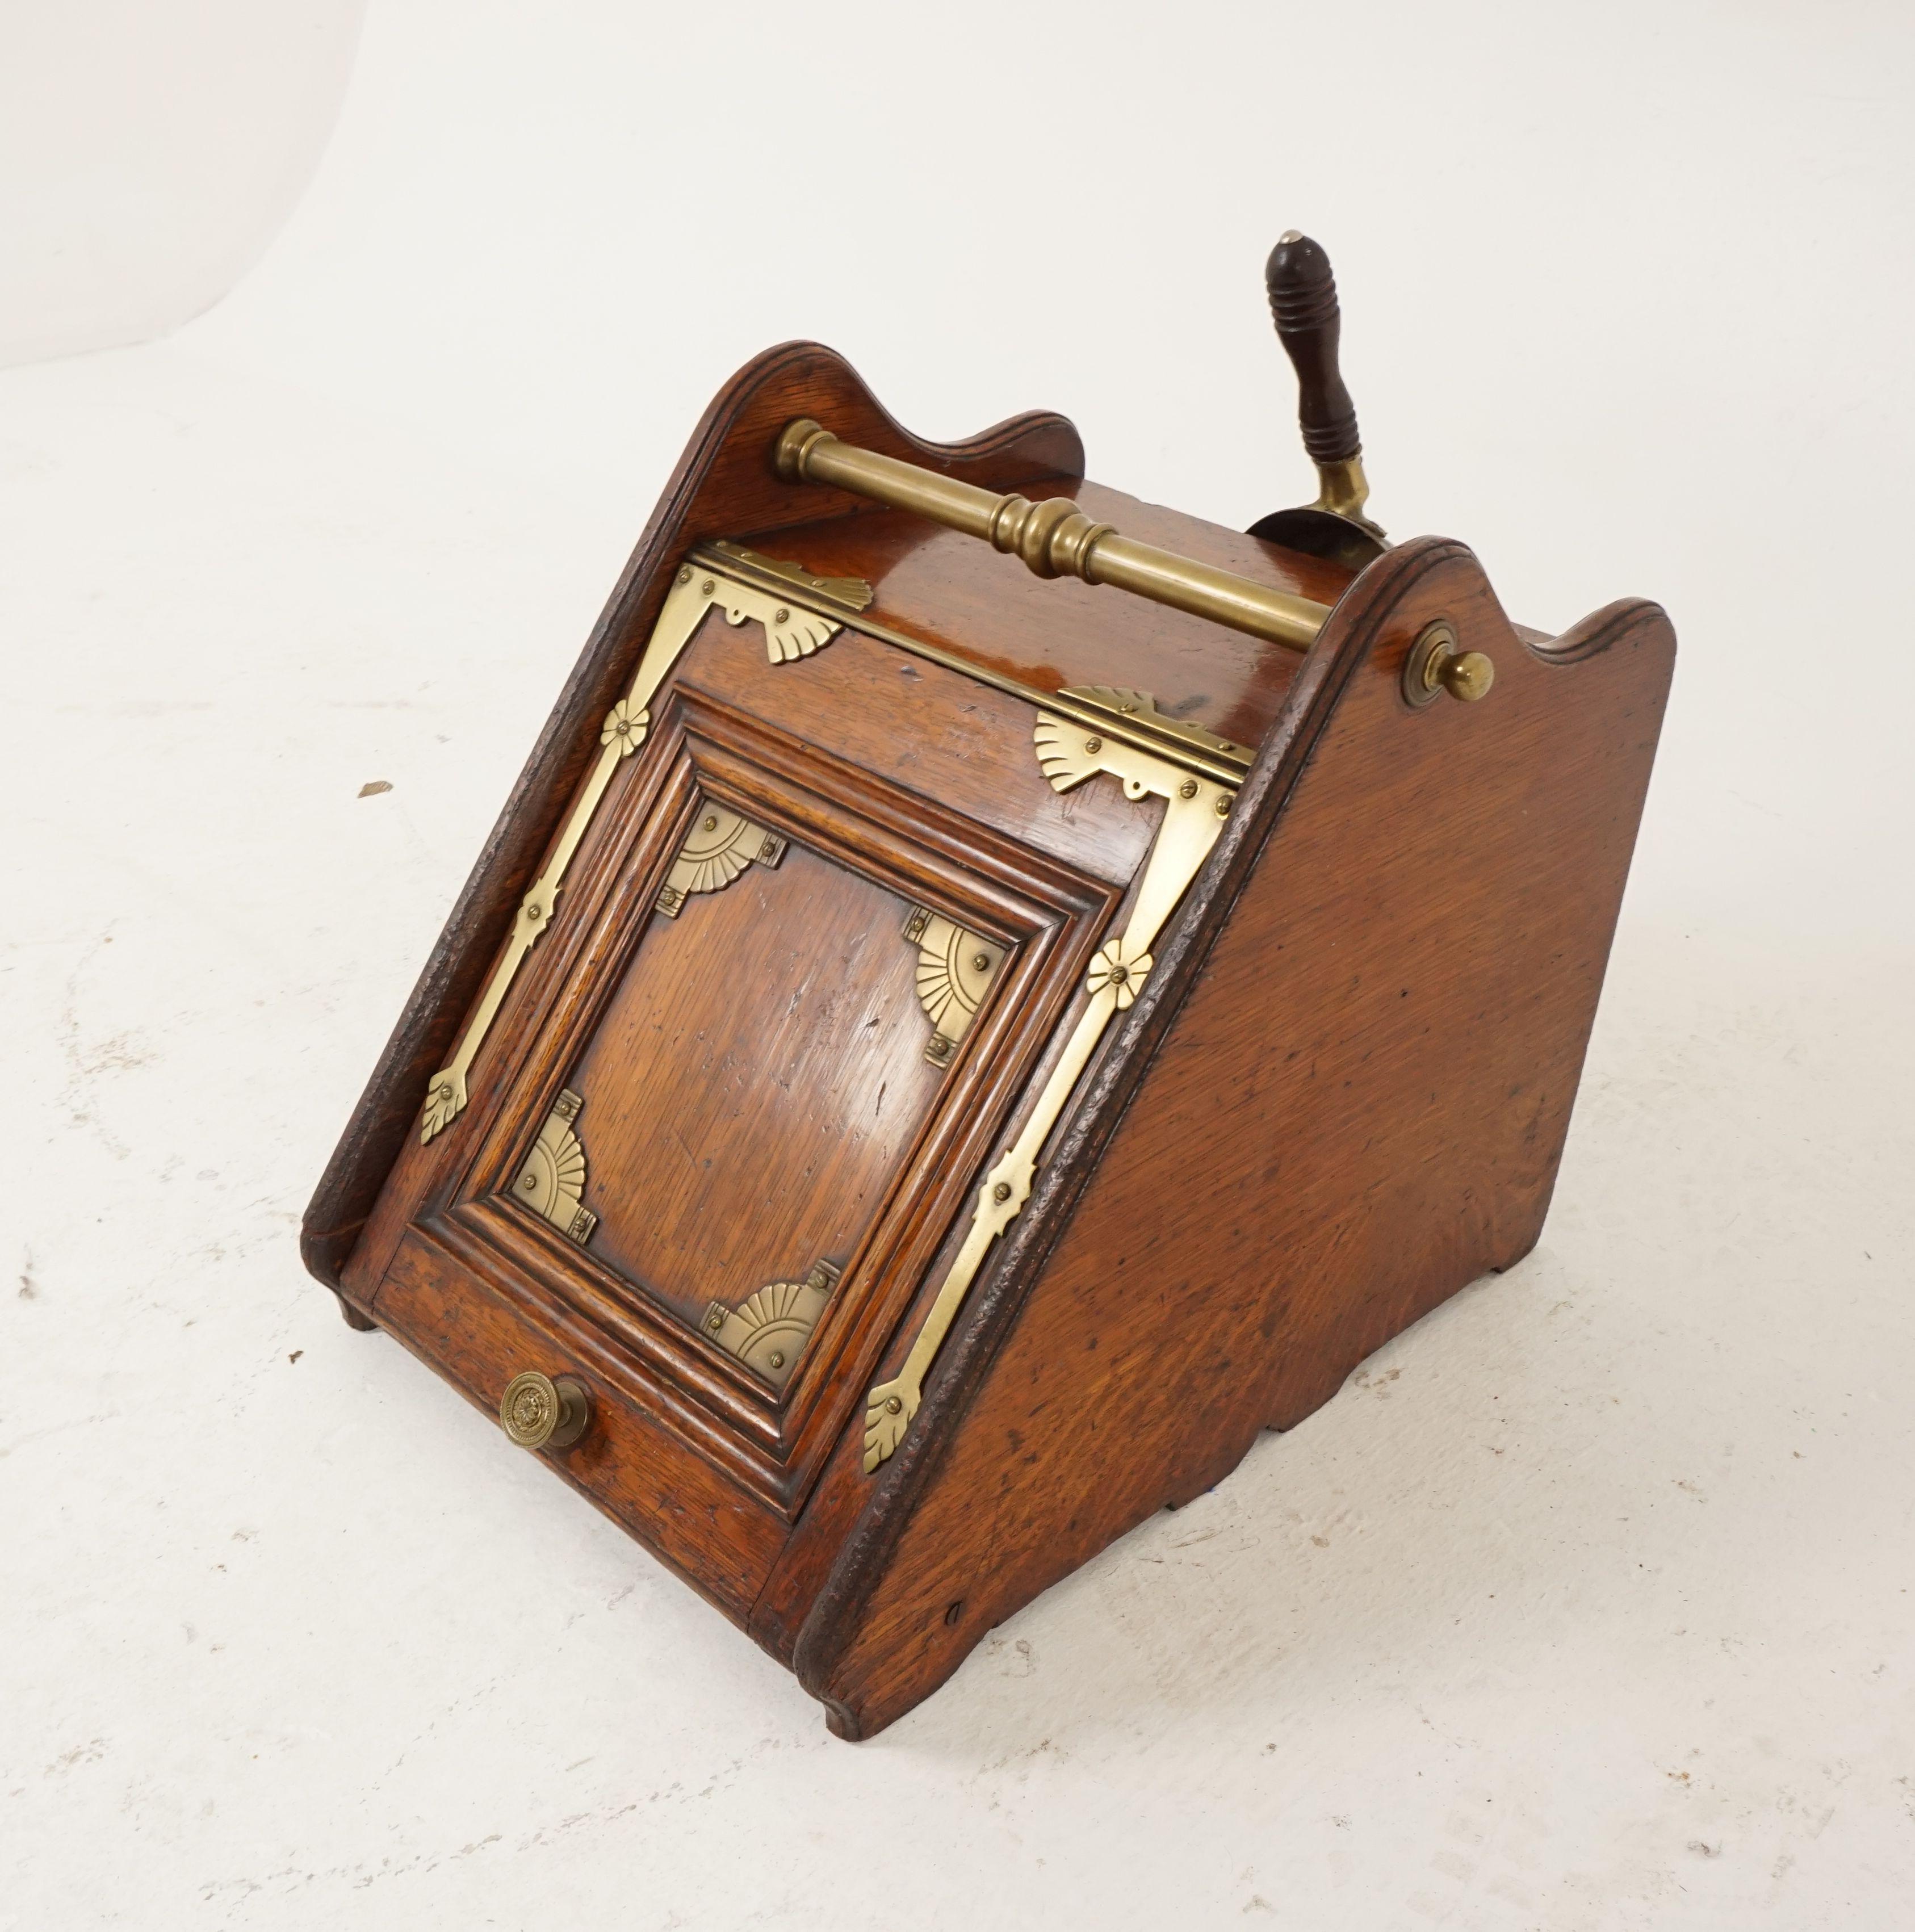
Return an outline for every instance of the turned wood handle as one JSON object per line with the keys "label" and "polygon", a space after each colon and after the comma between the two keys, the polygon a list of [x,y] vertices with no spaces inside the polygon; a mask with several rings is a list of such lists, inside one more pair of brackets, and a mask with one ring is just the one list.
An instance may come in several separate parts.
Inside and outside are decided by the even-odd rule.
{"label": "turned wood handle", "polygon": [[1328,256],[1316,242],[1292,230],[1281,236],[1266,261],[1265,284],[1277,334],[1299,378],[1299,426],[1307,454],[1319,466],[1346,462],[1358,456],[1361,444],[1355,407],[1340,373],[1338,362],[1340,314],[1334,275]]}

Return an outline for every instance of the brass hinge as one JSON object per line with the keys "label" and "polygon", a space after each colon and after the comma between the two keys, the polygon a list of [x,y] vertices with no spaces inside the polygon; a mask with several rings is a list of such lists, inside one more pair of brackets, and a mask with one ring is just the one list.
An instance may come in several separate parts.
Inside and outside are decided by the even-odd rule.
{"label": "brass hinge", "polygon": [[[1233,785],[1241,781],[1253,760],[1254,750],[1159,710],[1151,694],[1098,685],[1050,691],[1031,686],[941,645],[932,643],[866,616],[860,616],[856,628],[865,636],[1069,719],[1106,727],[1113,736],[1211,779]],[[720,567],[768,593],[789,584],[792,598],[818,605],[821,611],[863,612],[871,600],[834,602],[827,590],[812,590],[812,584],[853,584],[861,592],[869,589],[861,580],[815,578],[791,566],[782,578],[766,570],[755,554],[732,542],[703,544],[692,552],[693,561]]]}
{"label": "brass hinge", "polygon": [[851,614],[862,613],[872,603],[875,594],[868,582],[855,578],[830,578],[814,574],[800,564],[770,557],[728,540],[718,540],[710,547],[746,576],[776,580],[770,588],[788,587],[803,594],[806,599],[819,599]]}
{"label": "brass hinge", "polygon": [[1151,694],[1127,688],[1093,686],[1067,688],[1058,694],[1061,698],[1073,700],[1082,712],[1103,716],[1119,729],[1127,725],[1148,732],[1153,740],[1169,739],[1178,745],[1214,756],[1246,770],[1254,754],[1250,748],[1236,744],[1196,722],[1177,718],[1160,710]]}

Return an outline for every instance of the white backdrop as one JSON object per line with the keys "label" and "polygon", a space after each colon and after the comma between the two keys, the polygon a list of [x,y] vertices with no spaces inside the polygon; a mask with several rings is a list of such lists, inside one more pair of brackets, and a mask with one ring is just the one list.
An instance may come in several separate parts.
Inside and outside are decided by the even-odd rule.
{"label": "white backdrop", "polygon": [[215,303],[258,258],[305,188],[337,116],[351,64],[365,0],[62,0],[56,6],[7,0],[0,13],[0,364],[143,340],[174,327]]}
{"label": "white backdrop", "polygon": [[[0,1168],[0,1924],[823,1926],[868,1918],[924,1925],[1900,1928],[1915,1862],[1910,1380],[1910,656],[1895,559],[1908,521],[1911,20],[1893,4],[778,8],[374,0],[333,142],[297,212],[234,293],[169,340],[0,374],[0,634],[7,674]],[[297,1216],[443,914],[670,466],[712,391],[758,347],[808,334],[843,350],[911,428],[956,436],[1033,405],[1076,418],[1097,478],[1239,526],[1309,491],[1259,267],[1286,225],[1330,249],[1379,516],[1474,544],[1517,619],[1554,629],[1622,593],[1664,600],[1682,648],[1665,742],[1557,1203],[1538,1253],[1393,1342],[1331,1405],[1188,1509],[1148,1525],[994,1636],[942,1694],[869,1747],[837,1745],[791,1680],[384,1338],[351,1336],[296,1264]],[[326,44],[300,102],[263,114],[228,10],[149,7],[231,89],[194,124],[240,130],[196,203],[236,274],[323,133]],[[218,292],[175,229],[91,298],[121,334],[158,331]],[[53,208],[8,141],[0,206]]]}

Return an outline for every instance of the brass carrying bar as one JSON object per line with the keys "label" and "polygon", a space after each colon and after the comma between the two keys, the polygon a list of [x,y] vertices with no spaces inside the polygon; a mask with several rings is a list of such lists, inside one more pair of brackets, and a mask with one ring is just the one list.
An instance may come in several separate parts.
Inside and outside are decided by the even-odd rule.
{"label": "brass carrying bar", "polygon": [[1041,578],[1073,574],[1089,584],[1107,584],[1298,651],[1309,648],[1329,614],[1329,607],[1121,536],[1109,524],[1095,521],[1067,497],[1035,504],[1021,495],[995,494],[893,458],[845,444],[813,420],[800,418],[787,425],[776,447],[776,472],[787,481],[812,480],[920,514],[1019,556]]}

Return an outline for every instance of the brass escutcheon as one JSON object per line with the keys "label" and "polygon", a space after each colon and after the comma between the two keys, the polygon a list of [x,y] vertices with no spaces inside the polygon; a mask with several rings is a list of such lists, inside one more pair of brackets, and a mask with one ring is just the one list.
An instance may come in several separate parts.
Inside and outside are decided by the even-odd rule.
{"label": "brass escutcheon", "polygon": [[517,1445],[534,1450],[572,1447],[584,1436],[590,1419],[590,1398],[581,1384],[568,1377],[554,1379],[536,1370],[528,1370],[515,1376],[506,1387],[500,1404],[500,1418],[508,1437]]}

